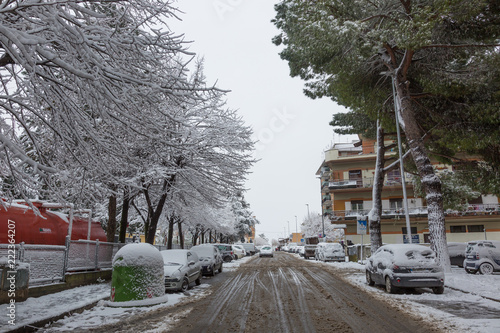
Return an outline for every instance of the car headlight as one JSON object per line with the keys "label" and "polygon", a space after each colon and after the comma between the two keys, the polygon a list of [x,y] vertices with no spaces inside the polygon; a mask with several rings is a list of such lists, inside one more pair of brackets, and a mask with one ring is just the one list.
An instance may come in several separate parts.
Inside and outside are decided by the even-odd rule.
{"label": "car headlight", "polygon": [[171,274],[171,276],[165,278],[165,281],[168,282],[179,282],[180,280],[180,271],[175,271],[175,272]]}
{"label": "car headlight", "polygon": [[179,278],[165,278],[165,282],[178,282],[180,281]]}

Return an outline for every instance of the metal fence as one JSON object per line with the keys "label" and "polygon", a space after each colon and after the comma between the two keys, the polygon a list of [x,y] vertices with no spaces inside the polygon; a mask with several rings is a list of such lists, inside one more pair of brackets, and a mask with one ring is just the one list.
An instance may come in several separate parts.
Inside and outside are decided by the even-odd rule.
{"label": "metal fence", "polygon": [[[20,243],[15,245],[15,252],[16,262],[28,263],[30,266],[29,285],[38,285],[64,281],[65,273],[112,269],[112,260],[118,250],[126,244],[122,243],[112,243],[96,241],[80,240],[72,240],[66,242],[67,246],[57,245],[36,245]],[[9,244],[0,244],[0,258],[4,257],[8,257]],[[168,248],[162,245],[155,245],[160,251]],[[172,248],[180,248],[178,244],[173,244]]]}

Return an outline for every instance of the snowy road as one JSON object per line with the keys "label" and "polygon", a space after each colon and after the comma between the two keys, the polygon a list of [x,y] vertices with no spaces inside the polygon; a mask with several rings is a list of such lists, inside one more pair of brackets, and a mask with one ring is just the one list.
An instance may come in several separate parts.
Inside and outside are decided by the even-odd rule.
{"label": "snowy road", "polygon": [[[446,289],[444,295],[434,295],[429,288],[392,294],[386,293],[382,287],[371,287],[366,284],[363,265],[355,263],[323,263],[300,258],[296,254],[276,253],[274,258],[246,257],[233,263],[224,263],[224,272],[213,278],[204,278],[202,285],[193,287],[187,294],[169,293],[167,303],[149,307],[116,308],[107,306],[103,302],[93,308],[57,321],[39,330],[41,332],[146,332],[150,333],[169,332],[347,332],[470,332],[493,333],[500,332],[500,274],[487,276],[466,274],[463,269],[453,268],[453,272],[446,275]],[[95,297],[109,295],[108,284],[82,287],[29,300],[19,304],[20,315],[18,319],[23,322],[21,314],[31,315],[35,321],[49,316],[40,304],[54,305],[53,314],[65,313],[56,311],[55,304],[72,305],[76,299],[90,304]]]}
{"label": "snowy road", "polygon": [[[212,294],[195,302],[189,302],[176,307],[176,325],[168,327],[168,331],[175,332],[330,332],[439,332],[428,324],[408,316],[403,311],[369,295],[360,289],[350,285],[336,275],[333,268],[302,259],[288,253],[275,253],[275,258],[262,258],[254,257],[226,279],[214,285]],[[150,315],[133,318],[112,327],[106,327],[106,331],[143,331],[161,327],[161,322],[166,319],[166,313],[151,313]],[[175,315],[170,312],[169,317]]]}

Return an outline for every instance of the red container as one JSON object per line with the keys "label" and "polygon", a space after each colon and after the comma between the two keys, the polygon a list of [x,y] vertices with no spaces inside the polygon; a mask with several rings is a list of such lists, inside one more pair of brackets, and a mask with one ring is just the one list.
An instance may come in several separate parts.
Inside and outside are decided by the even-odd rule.
{"label": "red container", "polygon": [[[68,234],[69,222],[69,216],[61,213],[52,211],[43,207],[43,202],[33,202],[33,204],[40,212],[41,216],[37,215],[27,204],[18,204],[20,203],[7,204],[7,210],[0,204],[0,244],[12,243],[13,238],[15,244],[23,242],[27,244],[36,244],[65,245],[65,238]],[[71,240],[77,240],[82,239],[87,240],[88,228],[88,219],[75,216],[73,219]],[[91,233],[90,240],[95,240],[106,241],[106,235],[99,222],[91,221]]]}

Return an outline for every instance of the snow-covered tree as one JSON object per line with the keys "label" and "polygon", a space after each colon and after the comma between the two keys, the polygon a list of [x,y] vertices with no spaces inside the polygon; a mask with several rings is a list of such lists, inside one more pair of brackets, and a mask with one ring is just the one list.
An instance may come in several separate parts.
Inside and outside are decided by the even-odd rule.
{"label": "snow-covered tree", "polygon": [[[292,76],[299,76],[306,81],[306,94],[311,97],[327,96],[341,104],[374,117],[393,95],[399,116],[399,124],[405,133],[407,148],[411,153],[425,191],[428,210],[431,246],[446,269],[450,269],[445,232],[441,183],[431,166],[425,135],[435,126],[447,123],[449,128],[461,127],[455,120],[479,112],[488,117],[486,123],[498,123],[491,115],[499,109],[494,92],[497,81],[497,66],[488,71],[487,63],[498,63],[498,14],[500,9],[495,1],[476,0],[472,1],[428,1],[412,0],[372,1],[351,1],[321,0],[317,1],[285,0],[276,5],[277,16],[274,22],[281,32],[273,41],[285,47],[280,54],[289,63]],[[489,102],[480,96],[482,91],[488,92]],[[485,113],[478,105],[486,106]],[[449,130],[443,127],[443,133]]]}
{"label": "snow-covered tree", "polygon": [[323,228],[324,226],[325,240],[330,241],[340,240],[343,235],[343,229],[335,229],[330,220],[322,216],[318,213],[313,211],[309,216],[306,216],[301,224],[301,233],[306,237],[317,237],[323,234]]}
{"label": "snow-covered tree", "polygon": [[[167,100],[174,104],[198,99],[185,74],[186,67],[178,56],[189,53],[184,50],[182,36],[157,28],[176,14],[171,1],[126,0],[110,1],[61,1],[34,2],[26,1],[4,2],[0,11],[1,30],[0,37],[0,77],[1,83],[0,104],[0,171],[2,175],[2,196],[28,196],[30,190],[37,192],[45,190],[54,193],[60,180],[70,177],[77,183],[84,181],[89,174],[104,179],[121,180],[113,171],[127,164],[134,164],[134,160],[120,134],[127,132],[150,138],[162,129],[164,122],[159,123],[150,115],[158,112],[158,105]],[[68,159],[72,161],[70,171],[66,171]],[[48,152],[48,146],[55,150],[52,157]]]}
{"label": "snow-covered tree", "polygon": [[259,222],[255,217],[250,209],[250,205],[246,201],[242,192],[238,192],[236,195],[231,198],[231,209],[235,217],[235,226],[237,239],[240,241],[244,241],[244,237],[252,234],[251,227],[255,227]]}

